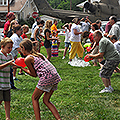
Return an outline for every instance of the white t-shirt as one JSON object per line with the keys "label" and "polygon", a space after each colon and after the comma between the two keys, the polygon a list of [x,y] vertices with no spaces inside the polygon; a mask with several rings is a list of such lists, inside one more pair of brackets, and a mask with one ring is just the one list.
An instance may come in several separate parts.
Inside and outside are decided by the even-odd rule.
{"label": "white t-shirt", "polygon": [[65,34],[66,32],[65,37],[65,41],[63,42],[70,42],[70,40],[69,40],[71,35],[71,31],[70,33],[69,31],[66,27],[65,29]]}
{"label": "white t-shirt", "polygon": [[90,23],[89,22],[85,23],[87,22],[81,22],[81,28],[82,32],[86,31],[90,31],[89,30]]}
{"label": "white t-shirt", "polygon": [[120,53],[120,41],[118,41],[114,43],[114,45],[118,52]]}
{"label": "white t-shirt", "polygon": [[112,25],[112,27],[109,32],[108,36],[111,35],[116,35],[116,36],[118,40],[120,37],[120,30],[119,25],[117,25],[116,23]]}
{"label": "white t-shirt", "polygon": [[14,58],[17,54],[18,53],[16,49],[20,47],[19,45],[22,40],[23,40],[21,36],[19,38],[18,36],[15,32],[10,38],[13,42],[13,47],[11,53],[13,56]]}
{"label": "white t-shirt", "polygon": [[79,29],[79,26],[74,23],[73,22],[71,29],[71,34],[70,41],[75,42],[80,42],[81,40],[81,34],[77,35],[74,34],[74,29],[78,30],[77,31],[77,32],[81,32],[81,29]]}
{"label": "white t-shirt", "polygon": [[[34,32],[34,28],[37,26],[37,21],[35,21],[35,23],[32,25],[32,33]],[[33,35],[31,34],[31,36]],[[32,37],[31,38],[32,38]]]}
{"label": "white t-shirt", "polygon": [[31,35],[31,38],[34,38],[34,34],[36,29],[39,29],[38,33],[40,30],[40,29],[38,25],[37,25],[34,29]]}

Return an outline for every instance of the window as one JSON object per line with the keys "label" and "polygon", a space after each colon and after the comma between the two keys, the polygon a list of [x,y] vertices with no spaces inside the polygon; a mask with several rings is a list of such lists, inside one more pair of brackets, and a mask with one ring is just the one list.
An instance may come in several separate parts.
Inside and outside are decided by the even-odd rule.
{"label": "window", "polygon": [[7,5],[7,0],[4,0],[4,5]]}
{"label": "window", "polygon": [[0,5],[3,5],[3,0],[0,0]]}
{"label": "window", "polygon": [[0,6],[7,6],[8,4],[8,0],[0,0]]}

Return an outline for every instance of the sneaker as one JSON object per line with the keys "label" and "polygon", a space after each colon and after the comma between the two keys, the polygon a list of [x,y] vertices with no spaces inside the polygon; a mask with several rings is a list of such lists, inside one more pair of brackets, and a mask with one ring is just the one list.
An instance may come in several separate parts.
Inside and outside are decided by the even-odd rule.
{"label": "sneaker", "polygon": [[71,64],[71,61],[69,61],[68,64]]}
{"label": "sneaker", "polygon": [[11,89],[18,89],[14,86],[12,86]]}
{"label": "sneaker", "polygon": [[112,91],[113,91],[115,90],[111,87],[108,88]]}
{"label": "sneaker", "polygon": [[13,80],[19,81],[18,80],[16,77],[13,77]]}
{"label": "sneaker", "polygon": [[109,89],[104,89],[102,90],[98,93],[103,93],[107,92],[111,93],[113,92]]}
{"label": "sneaker", "polygon": [[65,59],[65,57],[64,55],[62,59]]}
{"label": "sneaker", "polygon": [[24,75],[23,71],[22,73],[18,73],[18,75]]}
{"label": "sneaker", "polygon": [[25,75],[30,76],[28,73],[25,73]]}

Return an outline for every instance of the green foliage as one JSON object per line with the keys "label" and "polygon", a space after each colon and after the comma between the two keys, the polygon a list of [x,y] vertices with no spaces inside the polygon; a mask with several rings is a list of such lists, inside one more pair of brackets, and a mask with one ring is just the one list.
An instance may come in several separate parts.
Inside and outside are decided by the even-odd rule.
{"label": "green foliage", "polygon": [[21,19],[20,18],[19,23],[21,26],[25,24],[29,26],[30,27],[29,23],[23,19]]}
{"label": "green foliage", "polygon": [[60,29],[61,29],[64,24],[64,22],[60,21],[58,21],[57,28]]}
{"label": "green foliage", "polygon": [[34,23],[34,19],[31,17],[26,20],[20,19],[19,22],[20,25],[24,25],[25,24],[29,26],[29,28],[31,28],[33,23]]}
{"label": "green foliage", "polygon": [[27,19],[28,24],[31,29],[34,22],[34,18],[32,17],[31,17]]}
{"label": "green foliage", "polygon": [[[115,90],[113,93],[107,93],[99,94],[99,91],[104,88],[103,82],[99,76],[99,67],[95,67],[91,66],[87,67],[73,67],[68,64],[68,58],[69,54],[67,51],[66,58],[62,60],[64,44],[64,36],[60,36],[61,41],[60,48],[61,52],[59,52],[59,56],[51,58],[51,62],[56,68],[58,72],[62,79],[62,80],[58,85],[58,90],[54,92],[50,100],[56,107],[62,119],[63,120],[120,120],[120,75],[119,73],[113,74],[111,79],[112,85]],[[11,120],[35,120],[34,110],[33,109],[32,102],[32,98],[31,98],[34,90],[37,84],[39,79],[38,77],[36,78],[28,76],[22,75],[18,75],[16,76],[19,80],[20,81],[15,81],[15,86],[21,90],[11,90]],[[55,120],[54,116],[52,114],[48,108],[44,105],[43,101],[43,97],[42,95],[39,101],[41,117],[42,120]],[[0,120],[5,120],[5,118],[4,101],[0,106]],[[45,47],[41,47],[41,53],[47,56]],[[19,70],[18,68],[17,72],[17,74]]]}
{"label": "green foliage", "polygon": [[[50,4],[52,8],[59,9],[70,10],[70,0],[47,0],[49,4]],[[74,10],[78,10],[79,12],[80,8],[76,7],[76,5],[81,3],[82,2],[87,1],[85,0],[71,0],[72,2],[72,7],[71,5],[73,11]]]}

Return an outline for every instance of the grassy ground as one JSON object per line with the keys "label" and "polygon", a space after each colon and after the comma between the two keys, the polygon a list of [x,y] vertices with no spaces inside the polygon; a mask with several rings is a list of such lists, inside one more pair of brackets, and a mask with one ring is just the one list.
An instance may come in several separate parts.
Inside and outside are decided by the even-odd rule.
{"label": "grassy ground", "polygon": [[[58,86],[58,90],[54,92],[53,97],[52,95],[51,100],[58,110],[62,119],[63,120],[120,120],[120,78],[120,74],[116,73],[117,74],[113,74],[111,79],[112,85],[115,90],[113,93],[109,93],[99,94],[99,91],[104,88],[104,86],[100,78],[99,77],[99,67],[95,67],[91,66],[82,68],[83,67],[73,67],[69,65],[68,64],[68,53],[64,60],[61,59],[63,54],[63,50],[60,54],[59,52],[59,57],[51,59],[52,63],[56,68],[62,79]],[[20,81],[15,81],[15,86],[21,90],[11,90],[11,120],[35,120],[31,97],[35,87],[36,86],[38,82],[38,78],[34,78],[29,76],[22,75],[24,76],[17,75],[18,80]],[[45,105],[44,105],[42,100],[43,96],[42,96],[40,100],[41,116],[42,120],[55,120],[54,116],[52,114]],[[0,120],[5,120],[5,118],[4,101],[0,107]],[[43,53],[46,57],[46,51],[44,47],[41,48],[41,53]],[[65,48],[64,47],[63,37],[61,37],[62,40],[61,45],[61,49]]]}

